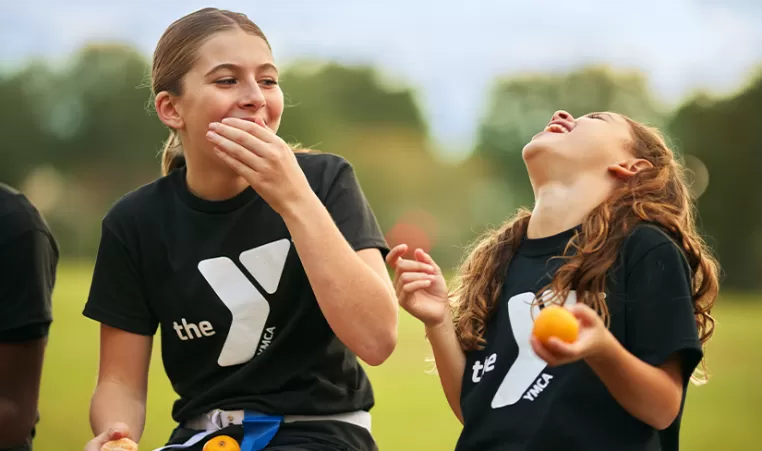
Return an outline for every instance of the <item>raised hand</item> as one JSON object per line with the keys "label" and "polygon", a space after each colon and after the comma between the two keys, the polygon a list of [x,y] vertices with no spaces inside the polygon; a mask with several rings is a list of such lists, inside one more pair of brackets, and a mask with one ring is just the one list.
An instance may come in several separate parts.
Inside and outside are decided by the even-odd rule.
{"label": "raised hand", "polygon": [[565,342],[556,337],[551,337],[546,344],[532,334],[531,341],[533,349],[537,355],[547,362],[549,366],[557,366],[588,358],[595,358],[607,350],[612,341],[613,337],[605,326],[604,322],[596,312],[585,304],[577,303],[567,308],[579,320],[579,330],[576,340],[571,343]]}
{"label": "raised hand", "polygon": [[210,124],[207,139],[215,145],[214,153],[246,180],[273,209],[281,215],[291,205],[313,192],[291,148],[259,119],[255,122],[234,118],[226,118],[221,121]]}
{"label": "raised hand", "polygon": [[439,267],[429,255],[420,249],[416,249],[413,260],[401,258],[407,251],[407,245],[401,244],[391,250],[386,259],[387,263],[395,270],[394,285],[400,306],[422,322],[428,327],[434,327],[440,324],[448,318],[449,303],[446,282]]}

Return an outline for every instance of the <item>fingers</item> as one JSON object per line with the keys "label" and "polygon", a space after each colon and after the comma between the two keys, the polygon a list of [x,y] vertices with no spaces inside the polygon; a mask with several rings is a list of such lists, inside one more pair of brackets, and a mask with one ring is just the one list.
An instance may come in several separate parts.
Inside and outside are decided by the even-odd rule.
{"label": "fingers", "polygon": [[530,338],[530,342],[533,350],[540,358],[552,366],[555,364],[555,359],[551,353],[546,349],[542,342],[533,335]]}
{"label": "fingers", "polygon": [[422,286],[429,287],[435,276],[420,272],[407,272],[402,274],[395,278],[395,291],[399,294],[405,293],[404,287],[409,284],[413,282],[423,281],[427,281],[428,283]]}
{"label": "fingers", "polygon": [[555,337],[551,337],[545,344],[533,335],[530,338],[533,351],[550,366],[557,366],[573,362],[579,359],[579,354],[575,345],[566,343]]}
{"label": "fingers", "polygon": [[418,290],[428,288],[431,284],[433,280],[427,279],[423,280],[417,280],[413,282],[408,283],[402,286],[400,290],[400,297],[405,301],[410,297],[408,296]]}
{"label": "fingers", "polygon": [[244,131],[225,125],[217,123],[212,123],[206,136],[208,140],[227,154],[249,166],[254,169],[262,166],[263,162],[262,154],[264,145],[249,134]]}
{"label": "fingers", "polygon": [[418,261],[425,263],[433,267],[437,273],[442,272],[438,266],[435,261],[431,258],[432,257],[420,248],[415,250],[415,256]]}
{"label": "fingers", "polygon": [[408,246],[405,244],[400,244],[391,249],[385,260],[388,265],[394,269],[396,269],[397,262],[399,258],[407,252]]}
{"label": "fingers", "polygon": [[219,147],[215,146],[214,151],[217,156],[232,169],[238,174],[243,177],[249,182],[256,177],[256,171],[249,166],[229,154]]}
{"label": "fingers", "polygon": [[568,307],[568,310],[580,321],[581,326],[590,326],[594,325],[599,321],[599,317],[597,313],[590,307],[583,303],[577,303]]}
{"label": "fingers", "polygon": [[250,135],[265,143],[274,143],[280,138],[273,132],[265,125],[263,120],[259,118],[254,119],[254,122],[236,118],[224,118],[221,122],[222,124],[244,131]]}
{"label": "fingers", "polygon": [[555,359],[560,360],[565,360],[574,359],[577,357],[577,353],[573,345],[565,342],[556,337],[550,337],[547,343],[544,344],[546,349],[553,355]]}
{"label": "fingers", "polygon": [[407,244],[400,244],[391,249],[386,258],[386,262],[395,270],[394,283],[394,288],[399,300],[401,304],[404,304],[412,293],[418,290],[430,287],[439,273],[436,264],[432,265],[433,260],[421,250],[417,249],[415,255],[417,260],[406,259],[401,257],[409,250]]}
{"label": "fingers", "polygon": [[432,275],[436,275],[437,273],[436,269],[432,266],[426,263],[405,259],[400,258],[397,262],[396,268],[396,272],[400,274],[404,272],[424,272]]}

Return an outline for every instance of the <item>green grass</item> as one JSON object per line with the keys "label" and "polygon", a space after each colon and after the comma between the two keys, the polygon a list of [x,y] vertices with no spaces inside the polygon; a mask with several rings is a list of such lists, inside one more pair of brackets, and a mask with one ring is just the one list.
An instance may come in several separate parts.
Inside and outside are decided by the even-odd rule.
{"label": "green grass", "polygon": [[[720,299],[715,315],[718,320],[717,332],[707,351],[712,379],[708,385],[690,388],[683,425],[682,449],[692,451],[753,449],[761,418],[762,390],[758,382],[762,369],[761,333],[762,299]],[[98,325],[80,314],[89,288],[90,266],[69,263],[61,266],[54,301],[55,319],[46,355],[40,401],[41,421],[35,446],[37,451],[59,451],[80,450],[91,437],[88,419],[89,400],[95,384],[98,354]],[[441,451],[453,448],[461,427],[447,406],[436,375],[427,373],[431,364],[425,361],[431,351],[424,340],[422,327],[402,311],[398,347],[393,356],[382,366],[368,369],[376,394],[373,431],[382,451]],[[163,371],[157,344],[151,368],[146,429],[141,444],[141,450],[151,450],[163,444],[174,425],[169,413],[175,395]]]}

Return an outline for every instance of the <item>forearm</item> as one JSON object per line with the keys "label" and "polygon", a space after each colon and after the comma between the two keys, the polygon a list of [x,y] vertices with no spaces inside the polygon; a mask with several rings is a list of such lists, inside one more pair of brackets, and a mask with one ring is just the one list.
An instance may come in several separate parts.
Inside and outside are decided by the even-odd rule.
{"label": "forearm", "polygon": [[0,343],[0,449],[12,448],[21,444],[25,443],[36,422],[43,360],[47,339],[42,338],[18,343]]}
{"label": "forearm", "polygon": [[31,417],[27,414],[22,413],[19,405],[12,400],[0,397],[0,449],[13,448],[24,444],[32,429],[34,422],[34,416]]}
{"label": "forearm", "polygon": [[360,258],[338,229],[331,216],[317,197],[311,194],[282,214],[319,305],[327,321],[340,340],[361,359],[372,365],[380,364],[390,355],[396,345],[397,319],[397,303],[390,286]]}
{"label": "forearm", "polygon": [[460,398],[466,358],[456,335],[453,323],[448,315],[441,325],[433,327],[426,327],[426,333],[432,348],[440,381],[447,400],[453,412],[462,424],[463,420],[460,404]]}
{"label": "forearm", "polygon": [[114,423],[125,423],[129,428],[132,440],[139,442],[145,425],[146,403],[146,394],[134,393],[126,386],[117,381],[100,381],[97,386],[91,402],[90,417],[91,428],[95,436],[107,431]]}
{"label": "forearm", "polygon": [[608,335],[608,342],[601,354],[595,357],[586,359],[587,362],[620,405],[633,416],[659,430],[666,428],[673,422],[679,411],[682,398],[682,387],[677,380],[666,371],[644,362],[625,349],[612,335]]}

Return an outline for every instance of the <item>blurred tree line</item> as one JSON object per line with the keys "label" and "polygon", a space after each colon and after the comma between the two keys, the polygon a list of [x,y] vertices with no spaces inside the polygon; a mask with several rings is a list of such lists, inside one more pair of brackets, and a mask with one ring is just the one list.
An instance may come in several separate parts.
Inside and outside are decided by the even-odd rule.
{"label": "blurred tree line", "polygon": [[[575,115],[593,111],[612,110],[660,127],[692,171],[703,228],[720,257],[725,273],[724,287],[741,290],[762,289],[762,278],[756,276],[762,264],[762,203],[753,195],[762,192],[752,173],[762,164],[762,108],[762,75],[728,98],[716,99],[697,94],[672,111],[659,103],[642,74],[630,71],[619,72],[603,67],[587,67],[563,74],[539,74],[506,77],[494,83],[474,148],[466,160],[452,165],[439,158],[413,90],[380,77],[374,70],[364,67],[348,67],[327,63],[303,62],[284,69],[280,81],[288,102],[279,134],[287,141],[346,157],[354,165],[367,196],[392,244],[401,239],[429,248],[444,268],[454,268],[466,247],[485,227],[497,225],[520,205],[531,205],[532,193],[520,154],[525,143],[546,124],[554,111],[563,108]],[[55,69],[45,62],[34,61],[17,70],[0,76],[0,130],[5,142],[0,152],[0,180],[24,190],[41,208],[61,243],[62,252],[69,258],[93,258],[98,244],[100,220],[108,207],[125,193],[159,176],[161,144],[168,134],[150,107],[149,63],[146,57],[127,45],[86,45],[63,67]]]}

